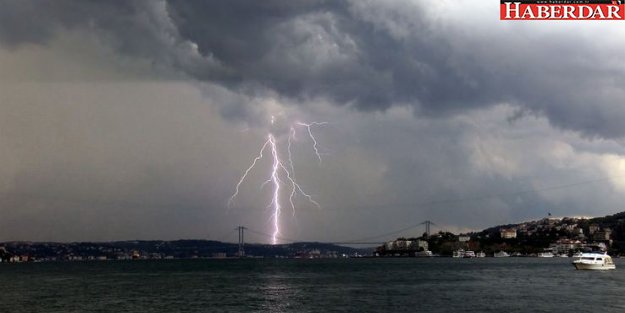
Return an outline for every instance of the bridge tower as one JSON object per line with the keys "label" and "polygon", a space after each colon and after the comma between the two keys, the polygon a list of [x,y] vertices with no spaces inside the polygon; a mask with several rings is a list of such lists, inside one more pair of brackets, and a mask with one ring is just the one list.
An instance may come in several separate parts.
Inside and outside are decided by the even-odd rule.
{"label": "bridge tower", "polygon": [[243,257],[245,256],[244,245],[244,234],[246,227],[242,226],[238,226],[236,229],[238,230],[238,249],[237,256],[239,257]]}
{"label": "bridge tower", "polygon": [[431,225],[435,225],[434,223],[429,220],[427,220],[423,222],[420,224],[424,224],[426,227],[426,233],[427,237],[430,237],[431,233]]}

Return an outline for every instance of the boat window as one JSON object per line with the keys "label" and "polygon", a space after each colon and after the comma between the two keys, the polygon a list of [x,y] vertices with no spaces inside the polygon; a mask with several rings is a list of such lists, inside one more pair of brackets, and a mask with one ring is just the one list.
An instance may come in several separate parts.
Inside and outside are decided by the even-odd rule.
{"label": "boat window", "polygon": [[583,257],[580,259],[585,260],[591,260],[591,261],[595,259],[592,257]]}

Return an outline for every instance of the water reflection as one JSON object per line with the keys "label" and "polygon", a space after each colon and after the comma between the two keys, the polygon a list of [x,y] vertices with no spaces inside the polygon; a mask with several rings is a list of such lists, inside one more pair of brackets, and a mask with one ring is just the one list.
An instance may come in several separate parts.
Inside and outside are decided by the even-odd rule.
{"label": "water reflection", "polygon": [[297,287],[293,282],[293,278],[283,272],[278,274],[272,274],[264,275],[259,282],[260,291],[263,299],[261,307],[263,312],[282,312],[295,310],[294,306],[298,305],[297,299],[300,295]]}

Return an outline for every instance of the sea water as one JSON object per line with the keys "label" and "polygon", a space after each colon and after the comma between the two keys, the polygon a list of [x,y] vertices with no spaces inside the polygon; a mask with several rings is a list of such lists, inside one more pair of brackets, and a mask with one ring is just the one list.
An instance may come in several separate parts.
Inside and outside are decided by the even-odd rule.
{"label": "sea water", "polygon": [[437,258],[364,258],[360,259],[237,259],[215,260],[155,260],[33,263],[27,264],[0,264],[0,312],[276,312],[561,312],[565,311],[586,312],[625,312],[625,263],[615,259],[617,269],[612,271],[576,271],[568,258],[491,258],[469,259]]}

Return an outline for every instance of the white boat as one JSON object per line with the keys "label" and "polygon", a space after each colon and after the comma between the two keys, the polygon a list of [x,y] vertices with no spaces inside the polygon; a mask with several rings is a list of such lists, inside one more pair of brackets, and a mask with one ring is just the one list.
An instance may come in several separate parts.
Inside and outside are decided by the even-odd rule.
{"label": "white boat", "polygon": [[615,269],[615,265],[613,262],[611,257],[604,252],[592,252],[590,253],[582,253],[580,257],[576,258],[572,263],[576,269],[581,270],[610,270]]}
{"label": "white boat", "polygon": [[494,253],[494,257],[508,257],[510,256],[507,252],[503,251],[499,251],[499,252]]}
{"label": "white boat", "polygon": [[453,254],[452,257],[456,258],[460,258],[464,257],[465,253],[464,249],[459,249],[454,251],[453,250]]}
{"label": "white boat", "polygon": [[479,258],[483,258],[487,256],[486,255],[483,251],[481,251],[477,253],[476,252],[475,257]]}
{"label": "white boat", "polygon": [[415,256],[418,257],[432,257],[433,255],[433,253],[429,250],[425,250],[423,251],[419,251],[415,253]]}
{"label": "white boat", "polygon": [[463,257],[466,258],[472,258],[476,257],[476,255],[474,251],[469,250],[465,251],[465,252]]}
{"label": "white boat", "polygon": [[550,258],[554,257],[554,254],[552,252],[548,251],[546,252],[537,253],[539,254],[536,256],[543,258]]}

